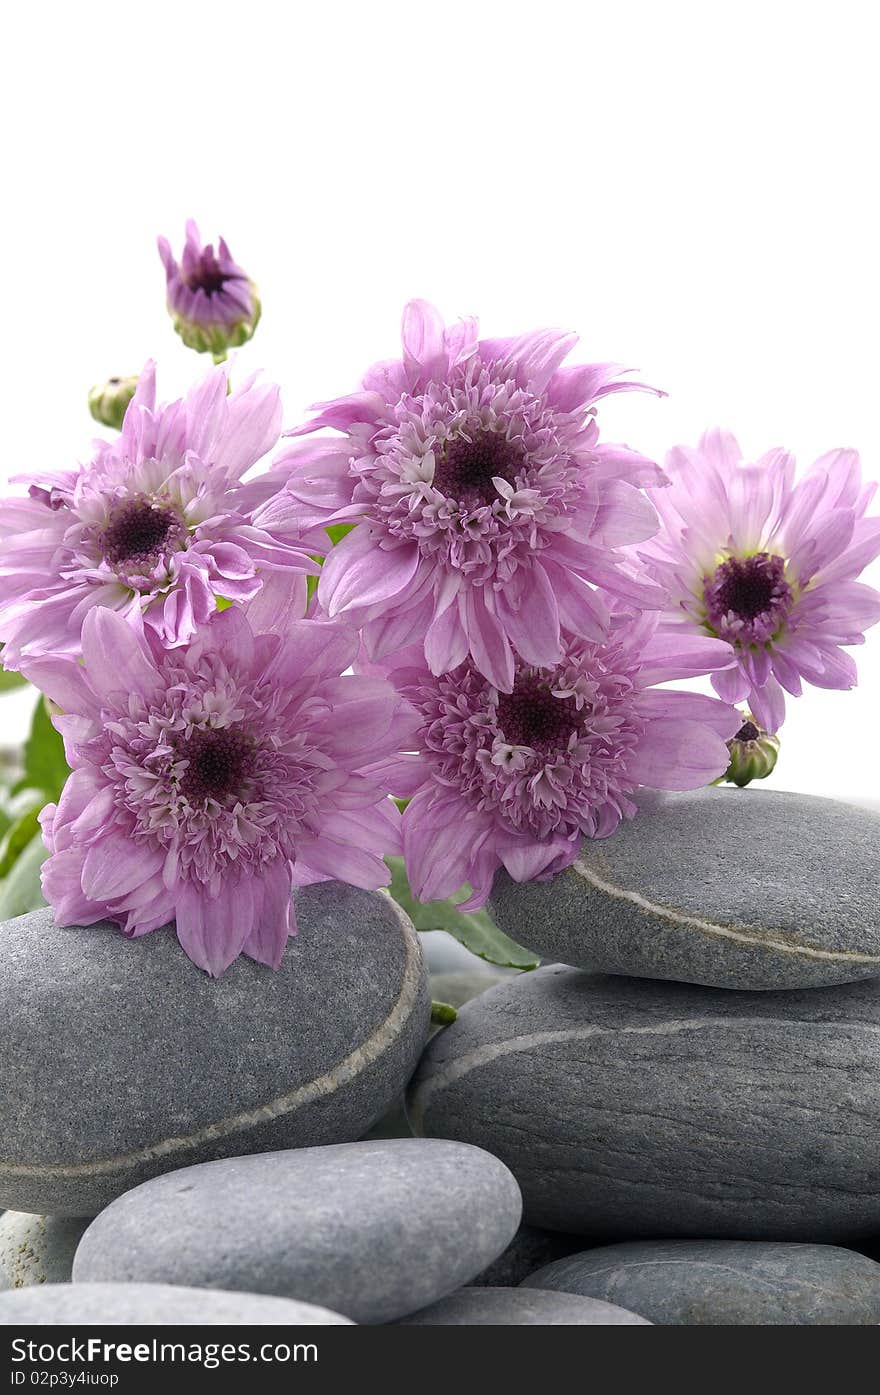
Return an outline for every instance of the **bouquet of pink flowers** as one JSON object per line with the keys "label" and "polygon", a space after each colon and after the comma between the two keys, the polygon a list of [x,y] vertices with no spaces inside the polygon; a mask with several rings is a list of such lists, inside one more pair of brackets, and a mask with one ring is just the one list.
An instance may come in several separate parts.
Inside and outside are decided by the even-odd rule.
{"label": "bouquet of pink flowers", "polygon": [[[674,447],[662,467],[632,448],[600,439],[597,408],[607,394],[647,389],[614,363],[566,364],[577,338],[561,329],[482,339],[473,319],[446,326],[434,308],[418,300],[404,308],[401,358],[370,366],[356,391],[318,405],[312,419],[283,431],[279,389],[222,362],[253,335],[261,310],[254,285],[221,240],[215,253],[190,222],[180,263],[160,238],[170,316],[186,346],[212,355],[216,365],[183,399],[157,405],[154,366],[92,390],[92,415],[119,434],[97,442],[91,460],[25,480],[3,504],[0,634],[7,685],[22,675],[46,695],[34,723],[23,787],[40,795],[6,822],[0,872],[8,872],[42,824],[42,893],[63,925],[113,920],[126,936],[141,936],[172,920],[188,956],[216,976],[241,953],[276,968],[295,925],[292,888],[331,878],[369,889],[389,884],[407,900],[456,900],[465,914],[484,906],[499,867],[518,882],[550,877],[574,862],[583,839],[603,839],[638,812],[639,790],[692,790],[724,778],[742,785],[773,770],[786,700],[807,685],[845,689],[857,682],[850,648],[880,617],[880,595],[857,578],[880,551],[880,526],[854,450],[831,450],[797,480],[794,459],[780,448],[746,463],[732,435],[710,429],[696,447]],[[665,685],[708,675],[717,696]]]}

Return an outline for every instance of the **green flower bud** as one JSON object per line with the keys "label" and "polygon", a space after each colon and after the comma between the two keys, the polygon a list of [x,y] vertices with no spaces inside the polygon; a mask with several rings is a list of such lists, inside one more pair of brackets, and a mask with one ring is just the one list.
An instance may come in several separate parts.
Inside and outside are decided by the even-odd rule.
{"label": "green flower bud", "polygon": [[768,734],[756,724],[750,714],[746,714],[745,721],[737,733],[727,744],[730,755],[730,765],[721,780],[746,787],[752,780],[766,778],[773,770],[777,761],[780,743],[777,736]]}
{"label": "green flower bud", "polygon": [[119,430],[122,425],[126,410],[136,390],[138,380],[136,375],[127,377],[112,377],[101,384],[95,385],[88,394],[88,403],[91,416],[102,425]]}

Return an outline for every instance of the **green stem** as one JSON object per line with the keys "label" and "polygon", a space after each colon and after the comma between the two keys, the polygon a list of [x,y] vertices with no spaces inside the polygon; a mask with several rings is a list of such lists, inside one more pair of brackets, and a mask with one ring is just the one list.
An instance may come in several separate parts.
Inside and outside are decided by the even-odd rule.
{"label": "green stem", "polygon": [[431,1021],[433,1025],[446,1026],[451,1025],[457,1019],[457,1013],[455,1008],[450,1004],[435,1000],[432,1000],[431,1009]]}

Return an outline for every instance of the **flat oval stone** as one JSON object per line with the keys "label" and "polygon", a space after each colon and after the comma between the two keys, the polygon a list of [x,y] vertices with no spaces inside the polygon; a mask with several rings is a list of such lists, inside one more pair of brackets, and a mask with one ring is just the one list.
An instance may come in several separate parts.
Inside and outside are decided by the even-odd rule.
{"label": "flat oval stone", "polygon": [[346,1317],[317,1306],[269,1296],[152,1284],[99,1283],[46,1285],[0,1294],[0,1326],[95,1324],[100,1326],[155,1325],[184,1326],[248,1326],[351,1325]]}
{"label": "flat oval stone", "polygon": [[650,1325],[644,1318],[615,1305],[562,1292],[541,1292],[536,1289],[498,1288],[464,1288],[402,1321],[397,1325]]}
{"label": "flat oval stone", "polygon": [[425,1306],[468,1282],[509,1244],[522,1214],[519,1190],[507,1167],[484,1151],[462,1144],[436,1140],[398,1139],[271,1153],[207,1163],[154,1179],[117,1200],[94,1221],[82,1238],[74,1263],[74,1281],[160,1282],[271,1293],[317,1303],[365,1323],[385,1323]]}
{"label": "flat oval stone", "polygon": [[525,1282],[526,1288],[560,1290],[631,1307],[660,1325],[874,1325],[880,1323],[880,1265],[857,1252],[828,1245],[716,1240],[695,1241],[629,1243],[605,1247],[558,1260],[533,1274]]}
{"label": "flat oval stone", "polygon": [[9,1208],[39,1213],[93,1215],[119,1194],[154,1175],[210,1158],[357,1139],[398,1097],[414,1068],[428,1032],[430,1005],[418,938],[408,919],[387,895],[327,882],[296,893],[299,935],[290,941],[278,973],[242,957],[215,981],[191,964],[168,928],[128,941],[106,926],[59,930],[46,909],[0,926],[0,1079],[0,1201]]}
{"label": "flat oval stone", "polygon": [[65,1283],[70,1280],[75,1250],[84,1231],[90,1222],[88,1218],[45,1216],[7,1211],[0,1216],[0,1290],[17,1289],[31,1285]]}
{"label": "flat oval stone", "polygon": [[745,993],[595,975],[551,965],[492,989],[461,1009],[457,1021],[433,1039],[413,1080],[409,1115],[417,1132],[464,1140],[487,1149],[506,1162],[521,1186],[526,1223],[603,1240],[657,1236],[856,1241],[880,1234],[880,983],[876,979],[815,992]]}
{"label": "flat oval stone", "polygon": [[549,881],[515,884],[503,870],[496,877],[489,904],[499,928],[544,958],[601,972],[741,989],[766,990],[832,985],[880,975],[880,917],[877,912],[877,868],[880,863],[880,817],[868,811],[826,799],[778,791],[712,788],[691,793],[645,797],[637,817],[604,841],[585,840],[575,864]]}

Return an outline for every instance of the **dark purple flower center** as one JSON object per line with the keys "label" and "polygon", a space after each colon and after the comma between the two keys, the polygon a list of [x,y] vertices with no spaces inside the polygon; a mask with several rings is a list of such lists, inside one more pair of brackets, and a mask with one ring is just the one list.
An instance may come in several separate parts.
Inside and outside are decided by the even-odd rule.
{"label": "dark purple flower center", "polygon": [[553,695],[546,681],[538,676],[525,674],[517,677],[513,692],[509,694],[499,694],[497,708],[497,724],[505,741],[511,745],[527,746],[542,750],[567,748],[570,736],[583,728],[583,711],[579,711],[573,697],[560,698]]}
{"label": "dark purple flower center", "polygon": [[772,638],[791,608],[793,594],[785,575],[785,560],[779,556],[762,552],[747,558],[732,557],[720,565],[711,576],[706,578],[704,593],[708,622],[713,631],[730,642],[751,643],[765,643]]}
{"label": "dark purple flower center", "polygon": [[117,566],[135,559],[149,558],[162,548],[178,521],[174,511],[145,499],[133,499],[127,501],[114,510],[109,524],[103,534],[102,545],[103,556],[110,565]]}
{"label": "dark purple flower center", "polygon": [[470,437],[460,436],[450,440],[437,456],[433,483],[435,488],[446,497],[471,506],[490,503],[498,497],[492,478],[501,477],[512,485],[524,464],[524,454],[520,446],[512,442],[501,432],[481,429],[471,431]]}
{"label": "dark purple flower center", "polygon": [[253,743],[246,734],[234,728],[197,730],[178,746],[178,755],[189,762],[180,784],[180,791],[191,803],[210,798],[219,801],[244,795],[244,787],[253,765]]}
{"label": "dark purple flower center", "polygon": [[187,286],[193,291],[201,289],[209,297],[222,291],[227,281],[231,279],[228,273],[224,272],[214,254],[203,251],[199,258],[196,271],[184,276]]}
{"label": "dark purple flower center", "polygon": [[746,721],[735,735],[734,740],[742,743],[757,740],[760,736],[760,730],[752,721]]}

